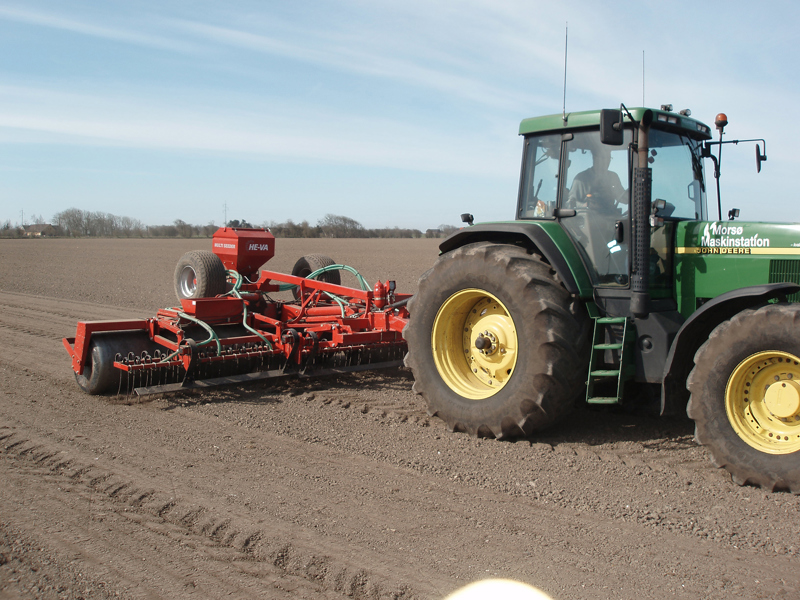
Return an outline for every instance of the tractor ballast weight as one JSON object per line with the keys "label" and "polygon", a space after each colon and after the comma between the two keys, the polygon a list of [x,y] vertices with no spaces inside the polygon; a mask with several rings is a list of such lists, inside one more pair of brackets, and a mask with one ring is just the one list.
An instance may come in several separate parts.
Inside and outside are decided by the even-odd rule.
{"label": "tractor ballast weight", "polygon": [[[721,140],[713,143],[710,127],[664,105],[660,110],[641,108],[582,112],[525,119],[519,127],[524,140],[518,204],[514,221],[469,224],[441,242],[438,263],[421,277],[417,294],[409,302],[410,320],[404,332],[409,348],[405,363],[413,370],[415,391],[426,398],[429,413],[443,419],[451,430],[501,438],[527,435],[563,420],[577,402],[653,410],[669,415],[685,409],[696,424],[696,439],[707,447],[717,465],[727,468],[735,481],[800,493],[800,302],[800,225],[731,221],[709,219],[702,159],[712,158],[718,181],[719,161],[710,150],[721,141],[727,117],[715,119]],[[766,156],[757,146],[758,170]]]}
{"label": "tractor ballast weight", "polygon": [[[153,394],[279,377],[320,375],[400,365],[406,346],[401,334],[408,318],[406,303],[410,295],[396,293],[394,281],[378,282],[371,289],[353,269],[318,254],[300,258],[292,276],[258,269],[275,254],[275,240],[270,232],[260,229],[221,228],[213,235],[212,252],[196,251],[185,254],[178,262],[175,273],[175,289],[181,306],[159,310],[154,318],[116,321],[79,321],[75,337],[62,340],[72,359],[72,367],[79,385],[90,394],[119,393]],[[339,270],[350,270],[357,275],[362,289],[340,286]],[[295,300],[275,301],[269,294],[293,289]]]}

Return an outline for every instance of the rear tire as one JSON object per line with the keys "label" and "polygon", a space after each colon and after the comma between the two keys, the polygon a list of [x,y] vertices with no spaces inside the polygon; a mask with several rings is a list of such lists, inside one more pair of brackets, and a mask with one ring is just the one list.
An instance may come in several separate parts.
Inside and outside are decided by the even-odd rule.
{"label": "rear tire", "polygon": [[136,356],[141,356],[143,352],[150,354],[158,347],[144,331],[125,331],[121,332],[104,332],[92,334],[87,360],[82,373],[75,373],[75,377],[78,384],[84,391],[92,395],[122,392],[127,391],[127,374],[113,365],[115,357],[119,354],[125,357],[132,353]]}
{"label": "rear tire", "polygon": [[686,413],[695,421],[695,440],[708,448],[716,465],[729,471],[734,482],[740,485],[753,484],[772,490],[786,490],[800,494],[800,336],[800,304],[771,304],[755,310],[746,310],[717,326],[695,355],[695,366],[686,382],[691,395]]}
{"label": "rear tire", "polygon": [[192,251],[183,255],[177,264],[174,276],[174,287],[178,299],[193,299],[214,297],[227,292],[227,281],[226,270],[220,258],[212,252],[206,251]]}
{"label": "rear tire", "polygon": [[[336,264],[330,257],[318,254],[312,254],[300,258],[295,264],[292,270],[291,275],[298,277],[307,278],[310,274],[319,269]],[[341,285],[341,280],[340,271],[335,270],[322,273],[316,280],[338,285]],[[298,287],[292,290],[295,299],[298,299],[300,292]]]}
{"label": "rear tire", "polygon": [[551,425],[567,416],[583,390],[588,366],[588,319],[583,305],[566,291],[551,268],[540,257],[527,254],[524,249],[509,245],[482,243],[468,245],[440,257],[434,267],[421,277],[418,292],[409,303],[410,319],[403,333],[409,347],[405,363],[414,372],[414,392],[426,397],[429,415],[438,415],[453,431],[465,431],[474,436],[505,438],[528,434]]}

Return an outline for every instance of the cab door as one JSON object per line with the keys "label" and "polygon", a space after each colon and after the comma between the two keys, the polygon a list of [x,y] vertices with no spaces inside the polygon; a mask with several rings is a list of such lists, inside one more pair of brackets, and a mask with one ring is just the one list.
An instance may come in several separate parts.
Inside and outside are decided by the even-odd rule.
{"label": "cab door", "polygon": [[562,224],[578,247],[594,286],[617,288],[628,288],[630,263],[628,242],[630,229],[629,192],[630,187],[629,148],[631,140],[631,130],[625,130],[625,140],[623,146],[608,146],[600,142],[599,131],[595,129],[576,133],[564,142],[562,167],[564,186],[560,199]]}

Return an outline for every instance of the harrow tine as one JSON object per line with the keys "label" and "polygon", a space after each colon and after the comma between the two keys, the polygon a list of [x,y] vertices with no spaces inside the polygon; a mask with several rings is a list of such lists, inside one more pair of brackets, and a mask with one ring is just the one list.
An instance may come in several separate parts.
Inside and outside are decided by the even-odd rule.
{"label": "harrow tine", "polygon": [[380,363],[355,365],[343,367],[335,367],[319,369],[309,373],[305,373],[298,371],[287,371],[280,369],[197,380],[184,383],[172,383],[155,386],[133,388],[133,392],[138,396],[143,396],[211,388],[252,382],[262,380],[295,377],[303,379],[344,374],[382,368],[394,368],[403,366],[403,360],[397,360]]}

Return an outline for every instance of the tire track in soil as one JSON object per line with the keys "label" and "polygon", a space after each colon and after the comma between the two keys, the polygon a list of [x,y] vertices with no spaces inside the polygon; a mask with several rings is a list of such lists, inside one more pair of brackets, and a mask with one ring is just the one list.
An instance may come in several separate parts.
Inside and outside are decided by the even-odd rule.
{"label": "tire track in soil", "polygon": [[[508,568],[515,573],[522,565],[533,566],[543,549],[550,559],[537,568],[542,578],[553,563],[560,569],[549,576],[574,584],[592,580],[591,595],[566,595],[562,597],[630,597],[653,574],[639,573],[635,568],[642,556],[658,556],[670,566],[674,583],[706,578],[713,565],[704,565],[702,558],[708,554],[708,548],[696,548],[677,537],[668,541],[640,530],[635,524],[611,524],[579,512],[540,506],[537,514],[512,499],[430,479],[423,483],[424,497],[420,499],[412,484],[418,478],[405,474],[399,478],[389,478],[398,486],[392,492],[402,503],[412,502],[404,511],[423,516],[426,503],[435,512],[425,515],[422,528],[458,533],[447,543],[434,534],[437,552],[422,554],[440,569],[462,571],[461,565],[477,560],[473,552],[499,535],[508,546],[494,548],[489,570]],[[352,548],[342,539],[315,536],[313,530],[299,528],[285,519],[256,527],[234,509],[226,510],[204,496],[204,488],[193,489],[191,502],[176,501],[163,484],[153,482],[154,488],[141,485],[141,477],[131,478],[119,469],[110,471],[94,466],[90,457],[68,446],[66,458],[60,446],[5,425],[1,441],[10,457],[36,465],[79,488],[84,498],[83,506],[104,496],[115,505],[114,512],[133,513],[132,521],[149,530],[171,525],[178,528],[178,538],[188,534],[206,537],[212,543],[253,555],[257,566],[265,563],[316,584],[321,578],[328,591],[343,589],[355,597],[409,597],[440,598],[448,587],[442,580],[433,589],[423,584],[440,578],[418,561],[413,572],[393,560],[391,554],[360,538]],[[603,568],[610,562],[616,572],[626,572],[626,580],[618,594],[607,595],[600,590],[613,587]],[[746,565],[737,563],[738,578],[764,575],[764,560],[751,556]],[[155,545],[142,551],[150,559],[169,563],[171,550]],[[402,581],[400,592],[384,595],[368,586],[372,582],[383,591],[397,577]],[[597,554],[601,538],[617,537],[620,545]],[[343,562],[353,577],[332,577],[330,569]],[[364,483],[372,481],[375,476],[362,462],[357,469]],[[762,590],[777,594],[790,588],[765,581]],[[308,449],[298,448],[288,462],[298,464],[302,457],[309,457]],[[789,568],[785,558],[773,557],[769,563],[776,568]],[[320,494],[327,488],[314,476],[309,482]],[[697,589],[687,584],[688,597],[696,597]],[[363,517],[381,516],[374,509],[365,511]],[[237,557],[216,556],[226,564]],[[225,581],[211,587],[225,591]],[[84,517],[80,514],[70,520],[79,523]],[[437,515],[441,525],[434,525],[432,515]],[[163,579],[175,576],[171,567]],[[707,598],[729,597],[706,593]],[[116,531],[110,538],[125,534]],[[415,587],[402,587],[411,581]],[[661,549],[666,541],[669,551]],[[374,526],[365,525],[376,534]],[[79,541],[86,534],[78,532]]]}
{"label": "tire track in soil", "polygon": [[[621,434],[592,446],[571,440],[581,434],[547,437],[550,443],[522,441],[512,444],[477,440],[442,432],[440,444],[459,458],[428,464],[409,458],[415,451],[406,432],[410,428],[431,428],[440,432],[444,427],[439,421],[420,418],[409,419],[379,411],[366,411],[353,401],[349,383],[334,395],[325,396],[318,408],[330,407],[334,411],[328,419],[333,425],[295,427],[289,415],[297,414],[320,400],[313,392],[303,396],[295,389],[282,402],[275,390],[264,389],[273,395],[269,401],[278,409],[285,404],[286,419],[269,420],[273,430],[301,441],[344,448],[352,452],[363,452],[360,445],[335,432],[358,430],[358,421],[374,422],[386,431],[387,445],[380,449],[371,449],[364,455],[395,465],[413,468],[425,474],[444,475],[455,480],[519,497],[531,497],[567,510],[576,509],[593,512],[623,521],[715,541],[736,548],[768,548],[780,554],[799,555],[795,540],[798,523],[785,517],[799,505],[796,497],[733,487],[724,474],[710,463],[704,450],[693,443],[690,435],[682,434],[653,441],[630,442]],[[240,397],[220,397],[198,408],[245,427],[258,426],[260,419],[241,407],[259,406],[248,399],[257,392],[242,392]],[[786,504],[778,521],[769,522],[769,530],[747,526],[761,510],[773,511],[775,505]],[[486,454],[489,449],[518,456],[518,461],[483,460],[473,473],[459,462],[463,459],[475,464],[474,457]],[[580,419],[587,418],[596,426],[616,427],[620,415],[579,410]],[[720,493],[747,504],[739,508],[734,504],[720,513]],[[424,409],[418,407],[408,413],[424,417]],[[528,445],[532,456],[518,451]],[[536,463],[535,474],[531,473],[530,459]],[[707,502],[713,505],[714,514],[709,516]],[[642,424],[659,422],[647,418]]]}
{"label": "tire track in soil", "polygon": [[[100,575],[119,581],[122,588],[136,588],[133,597],[167,597],[188,587],[204,587],[215,590],[213,595],[262,598],[264,582],[291,592],[291,598],[414,598],[418,595],[405,583],[397,582],[394,587],[388,587],[386,572],[378,575],[346,559],[356,555],[357,551],[343,552],[341,547],[331,549],[318,540],[308,540],[302,532],[286,530],[277,536],[274,525],[266,530],[232,512],[222,513],[199,502],[180,502],[166,492],[143,487],[112,472],[97,468],[83,457],[76,457],[75,449],[65,450],[46,441],[22,434],[14,427],[0,423],[0,448],[7,464],[4,470],[37,477],[40,498],[52,498],[30,502],[29,510],[78,513],[76,520],[84,522],[84,537],[74,541],[59,537],[57,529],[45,531],[62,554],[79,554],[82,561],[103,565]],[[202,573],[186,567],[182,560],[163,567],[157,564],[140,565],[140,556],[153,553],[116,547],[131,534],[119,520],[129,521],[161,538],[159,556],[163,561],[166,547],[189,547],[194,555],[189,562],[203,561]],[[123,564],[108,573],[108,553]],[[249,581],[225,575],[232,566],[235,574],[248,576]],[[209,569],[208,562],[220,563],[217,568]]]}
{"label": "tire track in soil", "polygon": [[7,314],[6,311],[24,312],[27,316],[33,318],[32,323],[39,324],[40,322],[36,315],[47,314],[47,323],[52,325],[52,321],[69,327],[70,335],[74,333],[77,321],[86,320],[127,319],[151,317],[156,312],[152,310],[125,308],[85,301],[70,300],[59,298],[4,291],[0,291],[0,305],[4,318]]}

